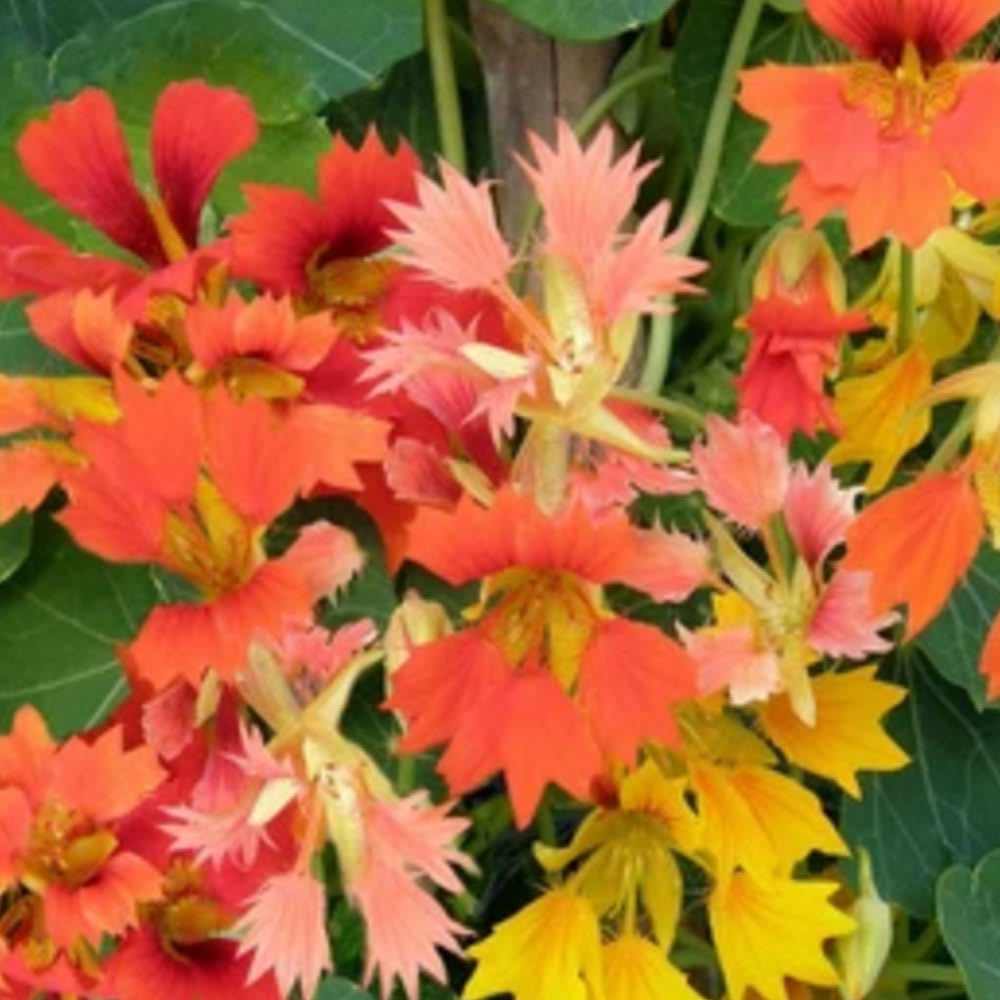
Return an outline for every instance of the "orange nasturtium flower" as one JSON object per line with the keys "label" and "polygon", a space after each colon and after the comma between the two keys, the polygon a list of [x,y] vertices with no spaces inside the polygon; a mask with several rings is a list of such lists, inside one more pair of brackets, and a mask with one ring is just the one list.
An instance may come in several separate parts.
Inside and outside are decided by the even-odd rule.
{"label": "orange nasturtium flower", "polygon": [[349,578],[362,562],[352,535],[330,524],[310,525],[281,557],[267,559],[262,536],[273,520],[320,481],[351,489],[360,485],[351,462],[377,460],[384,445],[381,423],[324,406],[301,406],[280,414],[256,398],[239,404],[219,388],[204,398],[172,371],[151,394],[125,375],[114,381],[122,418],[114,423],[79,422],[72,442],[87,464],[66,474],[62,480],[71,500],[59,517],[79,544],[111,561],[160,563],[190,581],[201,594],[201,604],[161,604],[152,611],[128,651],[139,676],[159,690],[180,677],[197,684],[206,668],[213,668],[227,681],[245,662],[248,644],[255,634],[277,633],[287,618],[310,620],[313,604]]}
{"label": "orange nasturtium flower", "polygon": [[768,66],[743,73],[740,103],[747,112],[768,122],[771,130],[756,155],[762,163],[800,165],[786,196],[786,209],[798,211],[810,226],[839,208],[845,211],[853,247],[862,250],[890,232],[914,249],[948,221],[956,188],[985,203],[1000,198],[1000,176],[995,167],[1000,155],[1000,136],[992,112],[1000,95],[1000,67],[985,61],[956,61],[959,50],[1000,11],[998,0],[806,0],[808,13],[823,30],[849,47],[856,59],[822,67]]}
{"label": "orange nasturtium flower", "polygon": [[96,970],[97,953],[105,935],[118,935],[138,922],[137,905],[158,898],[161,890],[160,872],[124,841],[120,823],[164,778],[153,751],[147,747],[124,750],[121,727],[115,727],[89,742],[76,736],[60,746],[53,742],[40,715],[28,705],[18,711],[11,734],[0,738],[0,889],[5,893],[20,890],[0,918],[0,939],[32,969],[40,972],[53,964],[62,953],[89,975]]}
{"label": "orange nasturtium flower", "polygon": [[[615,616],[604,604],[601,586],[616,581],[631,583],[662,599],[682,599],[708,577],[707,554],[697,542],[663,532],[642,534],[620,514],[595,521],[578,502],[553,518],[543,514],[531,497],[507,490],[486,510],[465,498],[453,514],[428,510],[418,517],[411,535],[410,556],[454,585],[483,579],[482,602],[465,612],[471,627],[417,647],[394,676],[389,706],[402,714],[408,727],[400,747],[408,753],[447,743],[439,767],[454,794],[469,790],[499,771],[505,773],[517,823],[529,823],[547,782],[554,782],[579,798],[589,798],[592,782],[602,773],[607,759],[632,763],[642,741],[676,742],[676,730],[670,705],[695,694],[694,665],[681,647],[654,627]],[[651,562],[660,564],[658,575],[651,572]]]}

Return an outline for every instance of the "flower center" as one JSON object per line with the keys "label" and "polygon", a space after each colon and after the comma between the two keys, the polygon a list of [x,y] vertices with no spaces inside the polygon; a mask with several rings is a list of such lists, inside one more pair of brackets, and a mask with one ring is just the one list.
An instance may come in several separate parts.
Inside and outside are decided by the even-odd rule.
{"label": "flower center", "polygon": [[376,334],[381,325],[380,304],[392,277],[400,266],[394,262],[382,259],[360,258],[335,258],[325,262],[319,252],[307,266],[310,303],[315,306],[330,308],[342,334],[359,344],[365,344]]}
{"label": "flower center", "polygon": [[927,138],[936,118],[951,109],[957,101],[962,77],[962,69],[958,63],[945,61],[926,69],[915,45],[908,41],[898,66],[893,70],[874,62],[859,63],[849,69],[844,95],[847,105],[866,109],[878,121],[883,137],[889,139],[912,137]]}
{"label": "flower center", "polygon": [[483,622],[491,638],[501,649],[510,663],[516,667],[526,665],[547,668],[568,692],[575,686],[582,654],[591,638],[597,622],[602,616],[599,589],[564,571],[514,568],[488,578],[484,587],[484,602],[471,614],[478,618],[487,603],[491,606]]}
{"label": "flower center", "polygon": [[154,927],[165,952],[177,960],[188,961],[190,956],[186,952],[225,933],[234,922],[221,904],[203,895],[202,877],[189,862],[174,860],[164,876],[164,897],[162,901],[145,906],[143,914],[145,920]]}
{"label": "flower center", "polygon": [[170,513],[164,533],[164,550],[172,568],[196,585],[208,600],[241,587],[248,580],[263,557],[259,545],[259,534],[230,508],[213,483],[206,476],[200,476],[194,502],[189,510]]}
{"label": "flower center", "polygon": [[46,803],[38,812],[32,828],[24,858],[25,875],[21,881],[35,892],[42,892],[47,884],[56,884],[71,888],[78,888],[90,882],[117,848],[119,842],[110,831],[96,827],[92,821],[77,812],[58,803]]}

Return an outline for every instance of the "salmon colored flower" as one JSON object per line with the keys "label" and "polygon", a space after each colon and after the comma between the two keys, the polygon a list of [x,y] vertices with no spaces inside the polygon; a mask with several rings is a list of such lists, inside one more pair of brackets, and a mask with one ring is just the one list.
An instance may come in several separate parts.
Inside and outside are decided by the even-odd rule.
{"label": "salmon colored flower", "polygon": [[303,997],[312,998],[322,973],[332,967],[329,944],[326,932],[326,894],[322,884],[306,871],[293,870],[289,872],[272,876],[260,887],[236,927],[244,935],[237,952],[238,956],[253,955],[247,982],[251,985],[272,973],[283,996],[288,996],[299,982]]}
{"label": "salmon colored flower", "polygon": [[442,984],[448,977],[439,950],[460,953],[458,936],[469,933],[449,915],[420,882],[425,879],[451,893],[460,893],[463,886],[451,866],[474,869],[475,865],[452,845],[469,821],[447,815],[448,808],[429,805],[425,793],[417,793],[407,798],[388,802],[371,796],[361,798],[361,823],[364,839],[363,856],[354,872],[348,872],[347,891],[364,916],[367,938],[365,980],[367,985],[378,971],[383,1000],[387,1000],[398,977],[407,996],[413,1000],[419,995],[419,977],[422,971]]}
{"label": "salmon colored flower", "polygon": [[751,530],[761,530],[782,507],[788,487],[790,470],[785,446],[776,432],[751,413],[744,413],[735,425],[713,414],[706,421],[707,442],[693,446],[692,458],[699,485],[712,506],[728,515],[731,519]]}
{"label": "salmon colored flower", "polygon": [[[184,260],[198,244],[201,210],[223,166],[250,147],[257,138],[257,126],[251,102],[233,90],[210,86],[197,79],[169,85],[161,94],[154,111],[151,134],[151,157],[158,193],[146,196],[135,182],[123,131],[108,94],[89,88],[67,102],[56,102],[47,118],[30,123],[17,143],[17,152],[27,176],[69,212],[85,220],[142,263],[134,264],[75,252],[4,207],[0,207],[0,295],[37,294],[80,288],[130,290],[140,283],[145,269],[159,269]],[[190,271],[181,270],[177,278],[190,277]]]}
{"label": "salmon colored flower", "polygon": [[818,567],[845,538],[848,528],[855,518],[854,504],[858,489],[844,489],[837,482],[829,465],[824,462],[811,473],[803,463],[797,463],[793,466],[783,507],[783,512],[788,529],[796,548],[810,567]]}
{"label": "salmon colored flower", "polygon": [[278,634],[287,619],[311,620],[312,605],[342,583],[359,564],[357,550],[344,531],[329,524],[310,525],[280,558],[266,560],[262,544],[265,528],[297,498],[321,481],[350,486],[355,482],[351,459],[374,457],[368,418],[358,417],[359,434],[352,443],[344,433],[352,418],[328,407],[299,407],[285,414],[274,413],[261,399],[237,403],[218,390],[205,399],[171,372],[152,395],[124,375],[114,381],[122,416],[116,424],[79,424],[73,443],[89,464],[63,478],[71,501],[59,517],[81,545],[115,561],[158,562],[185,577],[198,588],[204,603],[158,605],[128,650],[138,676],[160,691],[178,678],[197,684],[209,666],[229,681],[245,663],[248,644],[255,634]]}
{"label": "salmon colored flower", "polygon": [[507,343],[485,343],[467,323],[443,350],[407,356],[407,343],[418,343],[419,331],[402,331],[394,356],[374,354],[373,360],[381,380],[401,377],[402,366],[465,371],[480,389],[494,429],[509,434],[514,413],[534,422],[521,461],[524,482],[545,483],[544,507],[554,510],[566,496],[569,438],[574,434],[661,464],[673,456],[669,448],[656,448],[605,405],[631,354],[642,315],[663,310],[663,296],[694,290],[687,280],[702,270],[702,265],[676,253],[677,235],[663,236],[669,206],[658,205],[631,235],[622,231],[648,167],[639,167],[637,148],[615,161],[610,128],[602,130],[587,147],[582,147],[567,124],[560,122],[554,147],[531,136],[535,165],[522,164],[539,197],[546,219],[543,233],[531,256],[543,294],[538,302],[518,296],[509,282],[514,256],[500,235],[486,184],[474,185],[445,166],[442,187],[425,178],[418,183],[418,203],[392,206],[403,227],[392,232],[405,262],[449,288],[486,294],[505,315]]}
{"label": "salmon colored flower", "polygon": [[[853,518],[853,491],[840,489],[825,463],[812,473],[800,463],[790,470],[782,448],[774,452],[785,488],[758,489],[756,496],[747,496],[734,486],[741,482],[746,491],[753,490],[753,477],[731,475],[739,458],[724,462],[711,453],[712,437],[702,453],[695,455],[696,468],[709,470],[709,498],[738,510],[747,522],[754,518],[769,559],[769,573],[760,567],[721,524],[707,514],[718,565],[731,588],[713,596],[714,624],[683,636],[686,647],[698,665],[700,690],[706,695],[726,688],[733,704],[745,704],[787,689],[801,718],[808,721],[815,711],[807,670],[825,655],[855,660],[890,648],[880,633],[897,619],[872,596],[873,576],[843,562],[832,566],[828,557],[842,545]],[[769,427],[758,423],[756,431],[765,442],[769,434],[777,446],[777,434]],[[740,428],[728,430],[731,439],[739,442]],[[752,457],[760,453],[742,443],[743,450]],[[720,420],[722,429],[733,427]]]}
{"label": "salmon colored flower", "polygon": [[[471,789],[500,769],[505,774],[518,825],[529,822],[547,782],[554,782],[579,798],[589,798],[591,781],[602,772],[604,757],[631,762],[643,740],[675,741],[676,734],[669,705],[695,693],[692,665],[680,646],[653,627],[613,616],[602,603],[601,584],[628,580],[642,557],[634,531],[622,514],[595,521],[576,503],[555,518],[544,515],[532,499],[507,489],[486,510],[464,499],[453,513],[423,511],[411,532],[410,557],[455,585],[483,579],[482,602],[466,613],[474,623],[462,632],[417,647],[394,675],[388,706],[401,713],[408,723],[400,748],[409,753],[443,743],[449,746],[438,766],[455,794]],[[675,593],[690,592],[693,580],[685,569]]]}
{"label": "salmon colored flower", "polygon": [[956,60],[959,50],[1000,11],[997,0],[957,0],[944,6],[936,0],[903,0],[897,4],[878,0],[807,0],[807,10],[819,27],[852,50],[855,60],[821,67],[768,66],[743,72],[740,102],[745,111],[768,122],[770,130],[756,157],[767,164],[795,163],[799,166],[786,198],[786,209],[799,211],[810,227],[838,208],[845,212],[852,245],[858,251],[891,233],[914,249],[950,220],[950,210],[957,189],[986,204],[1000,198],[1000,182],[993,167],[1000,150],[1000,133],[984,126],[1000,93],[1000,72],[992,62]]}

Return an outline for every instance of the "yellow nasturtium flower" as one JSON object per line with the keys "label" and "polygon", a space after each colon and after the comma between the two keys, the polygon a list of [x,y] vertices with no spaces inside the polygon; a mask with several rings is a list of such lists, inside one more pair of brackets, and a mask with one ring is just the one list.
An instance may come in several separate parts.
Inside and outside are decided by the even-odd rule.
{"label": "yellow nasturtium flower", "polygon": [[828,901],[838,887],[836,883],[816,881],[808,882],[780,878],[760,880],[746,872],[737,872],[731,879],[716,886],[709,899],[709,917],[714,941],[726,979],[729,997],[741,1000],[748,989],[753,988],[763,1000],[790,1000],[786,977],[821,986],[835,986],[838,982],[837,972],[824,953],[824,942],[852,932],[855,922]]}
{"label": "yellow nasturtium flower", "polygon": [[903,700],[906,694],[905,688],[875,679],[875,667],[866,666],[839,673],[827,673],[812,679],[817,708],[815,726],[808,726],[797,717],[787,697],[777,696],[761,707],[758,716],[764,733],[785,755],[791,763],[836,782],[846,792],[858,799],[861,793],[857,778],[858,771],[889,771],[899,769],[908,763],[909,757],[884,731],[881,722],[883,716]]}
{"label": "yellow nasturtium flower", "polygon": [[596,913],[588,901],[568,887],[551,890],[496,927],[488,938],[468,949],[468,955],[477,961],[477,968],[463,991],[463,1000],[485,1000],[497,994],[511,993],[519,1000],[604,1000],[600,930]]}
{"label": "yellow nasturtium flower", "polygon": [[925,408],[914,408],[915,404],[931,385],[932,368],[930,359],[922,347],[914,345],[875,371],[842,379],[836,386],[834,408],[843,428],[842,435],[827,456],[833,466],[855,461],[871,463],[866,483],[867,491],[878,492],[885,488],[902,457],[922,441],[930,430],[930,416]]}

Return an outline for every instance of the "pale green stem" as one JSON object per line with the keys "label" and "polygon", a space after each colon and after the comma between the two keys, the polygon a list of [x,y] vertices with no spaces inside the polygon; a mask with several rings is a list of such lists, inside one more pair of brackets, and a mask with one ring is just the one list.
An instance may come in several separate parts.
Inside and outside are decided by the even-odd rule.
{"label": "pale green stem", "polygon": [[405,796],[414,790],[416,783],[416,758],[409,754],[401,754],[397,756],[396,769],[396,790],[400,796]]}
{"label": "pale green stem", "polygon": [[449,30],[445,0],[424,0],[424,16],[428,51],[431,69],[436,113],[442,157],[464,175],[467,168],[465,136]]}
{"label": "pale green stem", "polygon": [[900,284],[897,329],[897,342],[900,352],[905,351],[911,344],[915,333],[917,313],[916,307],[914,253],[909,247],[900,244],[900,267],[899,278]]}
{"label": "pale green stem", "polygon": [[953,985],[961,985],[964,981],[960,970],[955,967],[922,962],[892,961],[886,966],[883,974],[885,978],[900,978],[910,982],[935,983]]}
{"label": "pale green stem", "polygon": [[543,843],[550,846],[558,846],[558,837],[551,803],[546,796],[540,804],[536,816],[536,825],[539,840]]}
{"label": "pale green stem", "polygon": [[[680,223],[680,237],[675,250],[680,255],[690,252],[708,210],[718,173],[726,135],[732,113],[738,73],[744,64],[766,0],[745,0],[730,42],[711,109],[704,139],[687,202]],[[644,391],[655,394],[660,392],[669,364],[673,341],[673,313],[666,312],[654,317],[651,324],[647,347],[647,355],[639,386]]]}
{"label": "pale green stem", "polygon": [[967,403],[954,424],[925,467],[926,472],[937,472],[944,471],[959,454],[972,429],[977,405],[973,403]]}
{"label": "pale green stem", "polygon": [[619,101],[630,92],[648,82],[669,76],[665,66],[644,66],[622,76],[616,80],[591,103],[579,117],[573,127],[575,135],[582,140],[598,127]]}
{"label": "pale green stem", "polygon": [[700,428],[704,423],[706,415],[694,407],[681,402],[656,395],[650,395],[639,390],[621,386],[616,386],[609,391],[611,398],[634,403],[682,420],[693,426]]}

